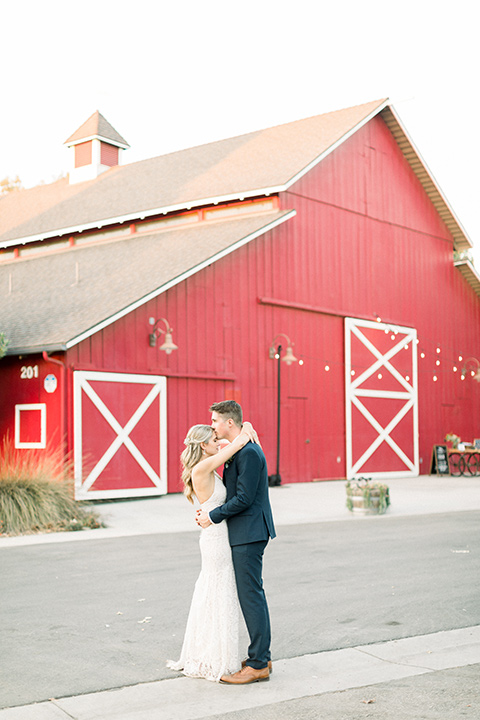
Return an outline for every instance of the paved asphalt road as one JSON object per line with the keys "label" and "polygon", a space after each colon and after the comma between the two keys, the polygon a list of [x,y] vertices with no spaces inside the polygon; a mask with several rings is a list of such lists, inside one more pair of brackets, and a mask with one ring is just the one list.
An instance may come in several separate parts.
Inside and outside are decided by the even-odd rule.
{"label": "paved asphalt road", "polygon": [[[165,667],[165,659],[178,657],[193,586],[199,570],[198,534],[192,532],[6,548],[0,555],[1,594],[0,599],[0,708],[176,676]],[[480,572],[480,511],[397,518],[380,517],[356,524],[353,533],[351,521],[279,527],[279,537],[268,546],[265,563],[265,583],[272,617],[274,658],[284,658],[480,624],[479,584]]]}

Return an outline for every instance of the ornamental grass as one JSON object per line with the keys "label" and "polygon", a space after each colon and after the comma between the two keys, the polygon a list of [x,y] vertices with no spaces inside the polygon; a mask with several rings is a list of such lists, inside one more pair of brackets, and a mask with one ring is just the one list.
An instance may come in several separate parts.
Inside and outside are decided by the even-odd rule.
{"label": "ornamental grass", "polygon": [[85,504],[75,501],[72,464],[64,459],[61,449],[36,450],[32,449],[15,449],[11,440],[7,435],[0,446],[0,535],[18,535],[42,532],[71,531],[86,528],[97,528],[102,526],[95,512]]}

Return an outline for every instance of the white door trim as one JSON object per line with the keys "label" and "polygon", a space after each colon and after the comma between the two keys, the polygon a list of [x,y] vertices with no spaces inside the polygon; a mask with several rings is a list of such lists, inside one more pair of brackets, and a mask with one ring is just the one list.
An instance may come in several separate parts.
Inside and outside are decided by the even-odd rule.
{"label": "white door trim", "polygon": [[[355,478],[367,474],[371,477],[416,477],[419,473],[418,420],[418,403],[417,338],[416,329],[351,318],[345,318],[345,378],[346,400],[346,470],[347,478]],[[382,443],[386,442],[405,465],[405,471],[361,472],[362,467]],[[354,405],[379,435],[375,439],[359,458],[353,459],[353,434],[352,411]],[[361,397],[405,400],[404,404],[384,428],[361,401]],[[413,435],[413,459],[408,457],[390,435],[393,430],[411,409],[413,413],[412,431]],[[352,334],[369,350],[375,359],[358,377],[352,378],[352,353],[351,342]],[[402,334],[402,339],[390,348],[386,353],[382,353],[362,332],[362,327]],[[392,375],[404,389],[394,391],[365,389],[360,386],[381,368]],[[390,362],[407,344],[410,349],[411,357],[411,376],[408,381]]]}
{"label": "white door trim", "polygon": [[[47,407],[45,403],[31,403],[27,404],[15,404],[14,446],[17,449],[32,449],[36,448],[41,449],[45,449],[47,444],[46,435],[46,425]],[[40,412],[40,438],[36,441],[21,441],[21,416],[22,411],[36,411]]]}

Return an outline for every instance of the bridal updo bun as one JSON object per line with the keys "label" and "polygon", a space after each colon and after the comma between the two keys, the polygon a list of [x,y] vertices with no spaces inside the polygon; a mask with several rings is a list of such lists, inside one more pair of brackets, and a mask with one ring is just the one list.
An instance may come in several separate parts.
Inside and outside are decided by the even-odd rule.
{"label": "bridal updo bun", "polygon": [[193,503],[193,486],[191,478],[193,468],[202,458],[202,444],[207,444],[211,439],[214,432],[212,426],[198,424],[190,428],[184,441],[186,447],[180,457],[183,468],[182,475],[182,479],[184,486],[184,493],[189,502]]}

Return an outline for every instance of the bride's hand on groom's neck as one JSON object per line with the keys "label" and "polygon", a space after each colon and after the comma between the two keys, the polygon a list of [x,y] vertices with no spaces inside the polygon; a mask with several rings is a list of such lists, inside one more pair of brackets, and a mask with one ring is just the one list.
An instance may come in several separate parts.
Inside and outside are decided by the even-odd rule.
{"label": "bride's hand on groom's neck", "polygon": [[248,438],[247,442],[249,441],[253,442],[257,444],[261,447],[257,432],[255,430],[250,422],[245,421],[242,426],[242,431],[241,435],[246,435]]}

